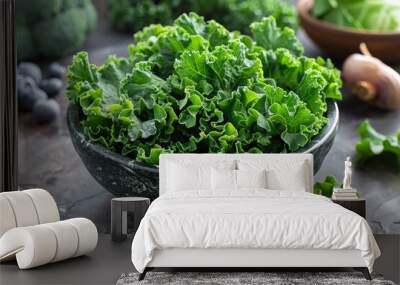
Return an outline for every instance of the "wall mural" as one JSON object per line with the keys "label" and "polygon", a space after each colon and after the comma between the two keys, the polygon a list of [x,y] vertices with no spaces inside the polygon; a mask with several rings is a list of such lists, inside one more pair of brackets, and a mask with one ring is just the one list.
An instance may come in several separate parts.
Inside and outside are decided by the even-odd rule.
{"label": "wall mural", "polygon": [[[47,189],[55,197],[63,219],[75,216],[83,216],[93,220],[102,232],[109,232],[110,216],[110,200],[114,194],[121,195],[121,191],[131,191],[137,195],[146,195],[154,199],[157,187],[157,169],[150,166],[156,163],[156,157],[165,150],[158,146],[163,143],[146,139],[156,134],[162,140],[168,138],[168,121],[161,128],[154,119],[156,113],[159,119],[171,118],[172,111],[179,114],[179,109],[158,108],[163,102],[141,102],[143,109],[135,111],[141,128],[131,129],[130,138],[140,136],[143,140],[138,144],[121,143],[126,137],[119,137],[112,141],[103,141],[100,135],[110,131],[108,121],[101,117],[86,118],[77,106],[67,113],[70,101],[81,104],[80,108],[90,109],[83,98],[94,100],[98,94],[76,94],[83,81],[81,70],[72,69],[69,76],[75,80],[67,84],[66,67],[73,62],[72,68],[86,68],[87,76],[93,76],[94,68],[87,65],[87,60],[99,67],[103,65],[109,55],[114,54],[126,58],[128,54],[128,45],[133,43],[131,33],[123,34],[116,32],[104,19],[111,19],[118,30],[124,30],[124,23],[115,23],[115,18],[108,18],[105,1],[94,1],[98,15],[97,28],[93,25],[96,15],[89,0],[86,7],[75,7],[74,13],[91,16],[81,34],[71,37],[71,41],[79,40],[80,47],[73,47],[64,54],[54,54],[58,50],[63,50],[63,46],[56,47],[48,56],[39,44],[30,50],[26,35],[20,32],[18,42],[18,49],[24,49],[24,58],[20,58],[17,79],[20,111],[18,124],[19,182],[21,188],[39,187]],[[287,136],[270,136],[272,143],[267,142],[268,131],[257,126],[260,135],[252,137],[253,143],[245,146],[245,142],[230,144],[231,137],[246,133],[245,128],[241,129],[220,122],[217,137],[215,144],[209,137],[206,146],[196,135],[190,140],[186,129],[180,129],[172,139],[169,150],[193,151],[193,144],[198,145],[202,151],[215,150],[223,147],[227,151],[243,150],[280,151],[301,151],[307,142],[318,144],[324,155],[317,154],[316,159],[322,163],[315,177],[315,182],[322,181],[328,176],[335,176],[339,187],[343,180],[344,162],[348,156],[353,163],[351,184],[367,204],[367,219],[375,233],[400,233],[400,176],[399,167],[400,145],[395,136],[400,128],[400,112],[396,110],[388,111],[361,101],[356,96],[350,96],[350,90],[346,87],[341,90],[344,98],[340,100],[334,89],[339,87],[339,77],[327,63],[323,73],[328,74],[332,89],[326,89],[326,96],[337,101],[340,117],[336,134],[332,133],[330,139],[312,139],[319,131],[318,122],[328,122],[332,119],[326,113],[317,113],[308,129],[313,135],[304,138],[288,132]],[[322,50],[316,46],[302,29],[297,30],[298,41],[290,32],[287,40],[294,44],[288,47],[289,52],[278,54],[296,60],[303,51],[307,57],[325,56]],[[137,72],[150,82],[149,86],[134,85],[125,87],[134,89],[138,92],[158,92],[161,97],[176,85],[164,85],[166,68],[153,73],[147,72],[148,66]],[[195,105],[203,100],[193,89],[193,96],[181,101],[182,109],[188,111],[177,119],[188,128],[198,116],[207,116],[200,113]],[[260,22],[254,26],[255,39],[259,45],[263,40],[257,33],[258,29],[262,30],[266,24],[274,27],[273,33],[281,33],[282,22]],[[112,82],[90,82],[107,92],[114,92],[125,83],[119,78]],[[85,132],[106,148],[100,148],[86,142],[87,137],[77,130],[85,119]],[[301,86],[290,86],[284,77],[275,79],[278,86],[301,93]],[[364,149],[365,144],[372,147],[378,144],[383,147],[383,154],[377,158]],[[56,23],[70,17],[69,7],[63,5],[58,11]],[[188,77],[187,82],[200,82],[201,78],[188,78],[192,75],[183,69],[170,71],[178,75],[183,74]],[[131,115],[132,106],[122,104],[116,96],[114,107],[117,113],[122,106]],[[105,68],[117,67],[124,70],[126,61],[114,59]],[[203,81],[202,91],[212,94],[214,85]],[[83,53],[74,60],[72,55],[78,50],[86,50],[89,58]],[[146,34],[142,33],[135,41],[146,43]],[[368,145],[369,136],[361,138],[359,133],[376,135]],[[233,19],[222,19],[222,23],[229,28]],[[287,20],[293,18],[294,9],[289,9]],[[16,13],[25,13],[22,3]],[[399,65],[391,62],[390,66],[399,71]],[[341,67],[343,61],[335,60],[335,66]],[[268,76],[266,69],[256,76]],[[147,104],[152,104],[152,112],[146,111]],[[143,46],[137,45],[130,48],[139,51]],[[230,115],[228,110],[218,110],[226,116]],[[279,73],[278,69],[270,72],[271,77]],[[292,27],[297,28],[296,20],[289,23]],[[142,163],[132,163],[133,158],[139,159]],[[27,27],[22,25],[16,28],[22,31]],[[269,88],[270,92],[278,93],[277,89]],[[26,61],[35,61],[38,65],[27,63]],[[45,21],[40,18],[40,24],[45,25]],[[313,92],[303,86],[305,92]],[[111,137],[113,133],[107,133],[105,137]],[[394,144],[390,147],[385,147],[389,142]],[[222,32],[227,31],[216,25]],[[122,129],[123,122],[117,127]],[[232,68],[240,63],[233,63]],[[144,49],[142,56],[148,51]],[[182,65],[190,63],[190,59]]]}

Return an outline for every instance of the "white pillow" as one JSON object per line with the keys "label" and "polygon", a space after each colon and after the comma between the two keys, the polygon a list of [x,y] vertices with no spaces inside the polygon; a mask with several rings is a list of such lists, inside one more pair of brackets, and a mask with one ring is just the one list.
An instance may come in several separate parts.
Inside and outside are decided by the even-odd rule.
{"label": "white pillow", "polygon": [[212,168],[212,189],[217,191],[220,190],[226,190],[231,191],[236,190],[236,170],[228,169],[224,169]]}
{"label": "white pillow", "polygon": [[267,181],[266,170],[253,170],[249,171],[245,170],[240,170],[220,169],[212,168],[212,189],[218,191],[234,191],[243,188],[267,188]]}
{"label": "white pillow", "polygon": [[211,189],[211,167],[189,165],[187,164],[183,164],[169,163],[167,173],[168,173],[167,182],[167,191],[186,191],[190,190]]}
{"label": "white pillow", "polygon": [[267,173],[266,169],[262,169],[264,170],[236,170],[236,174],[237,188],[266,188],[268,187],[267,180]]}
{"label": "white pillow", "polygon": [[308,162],[304,160],[298,161],[300,160],[295,161],[288,159],[277,158],[277,159],[262,160],[258,159],[242,159],[238,161],[238,170],[253,170],[267,169],[267,188],[273,190],[302,191],[306,191],[310,186],[309,172],[311,171],[308,166]]}
{"label": "white pillow", "polygon": [[283,170],[276,169],[272,169],[267,172],[268,189],[275,190],[297,191],[301,191],[306,192],[306,185],[308,184],[305,170],[304,163],[297,165],[291,169],[287,172]]}

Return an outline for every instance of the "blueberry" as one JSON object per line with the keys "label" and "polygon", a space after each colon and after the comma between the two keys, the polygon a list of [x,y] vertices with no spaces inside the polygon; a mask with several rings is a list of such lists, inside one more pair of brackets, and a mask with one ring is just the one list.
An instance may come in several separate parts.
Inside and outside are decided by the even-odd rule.
{"label": "blueberry", "polygon": [[44,100],[48,99],[48,97],[46,93],[42,90],[38,88],[37,87],[34,91],[35,96],[38,102],[40,100]]}
{"label": "blueberry", "polygon": [[34,104],[39,100],[47,99],[47,96],[45,92],[39,89],[36,85],[34,81],[31,77],[23,77],[19,76],[21,77],[17,77],[17,88],[18,106],[19,110],[25,112],[32,111]]}
{"label": "blueberry", "polygon": [[40,100],[34,105],[33,112],[33,116],[36,122],[40,124],[50,123],[58,117],[60,113],[60,107],[58,103],[53,99],[48,99],[50,100]]}
{"label": "blueberry", "polygon": [[29,62],[23,62],[18,65],[18,69],[17,70],[19,74],[24,76],[27,77],[31,77],[35,82],[37,84],[41,81],[42,77],[42,73],[40,69],[36,64]]}
{"label": "blueberry", "polygon": [[16,82],[17,84],[17,91],[20,95],[21,92],[23,94],[28,93],[32,93],[35,88],[37,88],[37,86],[33,79],[29,77],[24,77],[18,74]]}
{"label": "blueberry", "polygon": [[63,81],[57,78],[52,78],[50,79],[46,79],[41,81],[39,85],[40,88],[46,92],[49,97],[53,97],[57,95],[61,90],[63,86]]}
{"label": "blueberry", "polygon": [[60,64],[56,62],[55,62],[51,64],[48,69],[48,73],[49,77],[52,77],[61,79],[65,77],[66,72],[66,68]]}

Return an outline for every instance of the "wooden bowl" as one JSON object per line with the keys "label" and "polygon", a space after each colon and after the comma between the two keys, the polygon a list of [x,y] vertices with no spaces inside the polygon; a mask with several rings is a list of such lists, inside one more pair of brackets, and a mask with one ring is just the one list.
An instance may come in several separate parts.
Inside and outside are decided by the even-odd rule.
{"label": "wooden bowl", "polygon": [[362,31],[350,28],[342,27],[320,20],[314,17],[309,13],[314,4],[314,0],[299,0],[297,6],[299,16],[301,25],[309,37],[330,57],[338,59],[343,59],[353,53],[359,52],[359,47],[360,43],[365,42],[372,55],[386,62],[393,63],[400,62],[400,32],[396,32],[386,33]]}

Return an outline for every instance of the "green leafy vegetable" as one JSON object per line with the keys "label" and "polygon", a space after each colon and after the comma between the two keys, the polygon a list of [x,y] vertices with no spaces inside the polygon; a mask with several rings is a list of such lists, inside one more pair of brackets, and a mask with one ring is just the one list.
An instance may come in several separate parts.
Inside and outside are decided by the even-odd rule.
{"label": "green leafy vegetable", "polygon": [[87,53],[81,52],[75,56],[68,70],[68,85],[67,94],[72,102],[79,105],[83,112],[82,128],[87,138],[125,156],[151,164],[157,164],[160,153],[185,152],[293,152],[306,145],[326,125],[327,100],[337,100],[341,98],[340,90],[341,84],[340,75],[329,60],[308,58],[302,55],[302,47],[292,30],[277,28],[273,16],[252,24],[255,40],[236,32],[232,33],[213,20],[207,22],[195,13],[181,15],[171,26],[152,25],[135,34],[135,43],[129,46],[129,58],[119,58],[112,56],[100,67],[90,64]]}
{"label": "green leafy vegetable", "polygon": [[150,0],[108,0],[109,4],[112,24],[118,31],[135,32],[152,23],[169,24],[182,13],[192,11],[203,16],[207,19],[216,19],[231,30],[238,30],[249,34],[249,26],[251,22],[260,20],[264,17],[270,16],[274,16],[279,27],[283,27],[287,26],[296,29],[298,24],[295,8],[290,4],[288,0],[216,0],[210,1],[188,0],[166,0],[162,1]]}
{"label": "green leafy vegetable", "polygon": [[314,186],[314,191],[313,189],[314,194],[322,195],[327,197],[330,198],[331,198],[333,193],[333,189],[336,187],[340,187],[340,185],[337,180],[336,177],[332,176],[327,176],[324,181],[315,183]]}
{"label": "green leafy vegetable", "polygon": [[372,159],[379,159],[384,162],[390,166],[394,166],[398,172],[400,169],[400,129],[396,134],[388,136],[383,135],[378,132],[372,127],[368,121],[364,121],[358,128],[358,132],[360,136],[360,140],[356,146],[356,158],[359,164],[363,165]]}
{"label": "green leafy vegetable", "polygon": [[274,50],[278,48],[285,48],[292,52],[293,54],[298,56],[303,54],[304,50],[303,46],[298,40],[293,30],[287,27],[283,27],[283,29],[277,28],[276,21],[271,17],[265,18],[259,22],[256,22],[250,25],[253,37],[258,44],[266,49],[270,49]]}
{"label": "green leafy vegetable", "polygon": [[313,15],[325,21],[341,26],[355,28],[355,29],[385,32],[394,32],[400,30],[400,2],[396,0],[316,0],[312,12]]}

